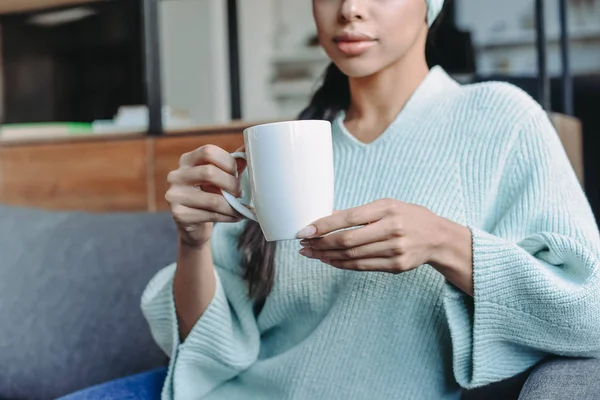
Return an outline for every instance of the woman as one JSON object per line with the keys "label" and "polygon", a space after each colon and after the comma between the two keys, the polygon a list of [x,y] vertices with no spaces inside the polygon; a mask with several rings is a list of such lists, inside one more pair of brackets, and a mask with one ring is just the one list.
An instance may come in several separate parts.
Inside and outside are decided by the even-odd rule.
{"label": "woman", "polygon": [[162,394],[164,399],[459,399],[461,387],[469,389],[514,376],[549,355],[590,356],[600,351],[600,237],[588,204],[547,115],[532,99],[511,85],[496,83],[459,86],[441,68],[428,69],[424,55],[428,29],[443,5],[441,0],[312,0],[320,42],[332,60],[324,82],[301,118],[333,120],[337,213],[298,232],[299,242],[265,243],[257,224],[242,220],[219,194],[220,188],[235,194],[241,188],[235,172],[244,168],[222,149],[208,145],[181,156],[181,167],[170,174],[167,197],[180,233],[178,262],[157,274],[145,291],[141,305],[157,342],[172,359]]}

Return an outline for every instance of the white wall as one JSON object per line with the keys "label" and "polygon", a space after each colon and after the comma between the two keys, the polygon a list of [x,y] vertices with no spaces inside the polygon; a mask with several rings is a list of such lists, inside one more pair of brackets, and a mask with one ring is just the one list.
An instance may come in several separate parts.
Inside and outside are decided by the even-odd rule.
{"label": "white wall", "polygon": [[225,0],[169,0],[160,2],[161,53],[163,84],[163,96],[165,105],[188,112],[195,123],[204,125],[222,123],[230,121],[230,105],[227,36],[227,17]]}
{"label": "white wall", "polygon": [[316,30],[312,14],[312,0],[275,0],[276,8],[275,12],[277,19],[277,39],[275,45],[278,51],[289,53],[291,50],[304,47],[306,39],[315,33]]}
{"label": "white wall", "polygon": [[[230,119],[226,0],[162,0],[161,5],[161,43],[164,99],[166,104],[174,108],[187,110],[198,124],[224,123]],[[279,52],[294,53],[314,31],[310,0],[244,0],[238,2],[238,7],[241,91],[243,119],[251,121],[269,120],[279,117],[278,105],[272,94],[270,85],[274,74],[272,60]]]}
{"label": "white wall", "polygon": [[288,101],[276,97],[273,82],[277,72],[273,60],[291,57],[301,59],[306,51],[306,42],[316,31],[312,15],[311,0],[247,0],[238,2],[240,21],[242,83],[243,113],[245,119],[254,120],[265,120],[287,118],[293,118],[306,104],[309,98],[310,90],[297,100]]}
{"label": "white wall", "polygon": [[275,30],[276,25],[275,10],[275,3],[281,0],[244,0],[238,2],[238,15],[240,46],[240,67],[242,106],[243,119],[253,121],[268,120],[276,116],[276,106],[270,93],[269,86],[272,76],[271,60],[274,54]]}
{"label": "white wall", "polygon": [[246,0],[238,2],[239,11],[242,94],[242,106],[244,119],[251,120],[267,120],[295,116],[299,109],[289,114],[282,110],[283,104],[274,98],[272,84],[275,72],[273,63],[273,59],[278,56],[301,53],[302,49],[306,47],[306,40],[315,33],[310,0]]}

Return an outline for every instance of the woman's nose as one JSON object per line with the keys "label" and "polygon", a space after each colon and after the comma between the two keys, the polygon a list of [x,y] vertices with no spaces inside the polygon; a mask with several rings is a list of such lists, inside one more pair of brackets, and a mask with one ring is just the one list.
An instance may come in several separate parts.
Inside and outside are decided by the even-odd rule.
{"label": "woman's nose", "polygon": [[366,18],[366,12],[367,4],[369,0],[343,0],[341,10],[341,17],[344,21],[349,22],[353,22],[363,20]]}

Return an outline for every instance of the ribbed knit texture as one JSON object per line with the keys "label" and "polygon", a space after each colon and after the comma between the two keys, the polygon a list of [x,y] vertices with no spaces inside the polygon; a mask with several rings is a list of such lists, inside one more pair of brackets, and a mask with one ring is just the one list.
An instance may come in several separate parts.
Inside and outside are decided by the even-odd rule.
{"label": "ribbed knit texture", "polygon": [[513,376],[550,354],[577,356],[598,355],[600,348],[600,239],[590,208],[557,136],[545,113],[530,97],[508,84],[494,83],[459,86],[440,68],[433,69],[389,128],[372,144],[359,143],[343,126],[343,114],[333,123],[336,179],[336,209],[344,209],[387,197],[425,206],[436,213],[471,228],[473,235],[474,277],[475,298],[471,298],[446,282],[443,276],[427,265],[402,275],[341,271],[299,255],[297,241],[278,243],[275,287],[259,315],[255,317],[242,274],[235,241],[244,224],[220,224],[214,230],[212,244],[218,280],[215,298],[184,343],[179,345],[172,288],[175,266],[168,267],[156,276],[143,295],[142,308],[157,342],[171,358],[170,372],[163,392],[163,399],[278,399],[459,399],[460,387],[473,388]]}

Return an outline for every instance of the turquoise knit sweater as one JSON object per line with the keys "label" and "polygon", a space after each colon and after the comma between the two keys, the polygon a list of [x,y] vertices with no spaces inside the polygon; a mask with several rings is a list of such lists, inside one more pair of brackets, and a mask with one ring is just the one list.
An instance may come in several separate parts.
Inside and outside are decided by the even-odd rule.
{"label": "turquoise knit sweater", "polygon": [[243,223],[217,225],[212,240],[217,279],[216,296],[183,344],[179,342],[172,288],[175,265],[163,269],[149,284],[142,298],[142,308],[156,341],[171,359],[163,399],[274,399],[458,399],[461,388],[475,388],[520,373],[547,355],[594,356],[600,352],[600,238],[590,208],[556,133],[542,109],[524,93],[508,84],[492,83],[460,86],[440,68],[433,68],[391,126],[372,144],[359,143],[344,127],[342,114],[333,124],[336,179],[336,209],[362,205],[383,197],[424,205],[436,213],[471,228],[473,234],[474,298],[467,296],[446,281],[443,276],[427,265],[402,275],[343,271],[300,256],[297,241],[279,243],[276,255],[276,284],[261,312],[255,315],[242,274],[236,240]]}

